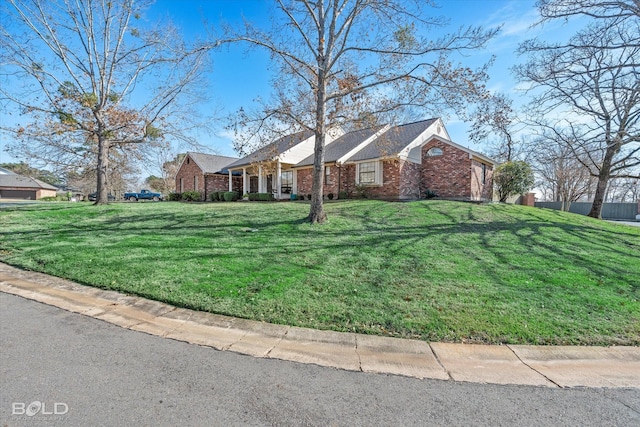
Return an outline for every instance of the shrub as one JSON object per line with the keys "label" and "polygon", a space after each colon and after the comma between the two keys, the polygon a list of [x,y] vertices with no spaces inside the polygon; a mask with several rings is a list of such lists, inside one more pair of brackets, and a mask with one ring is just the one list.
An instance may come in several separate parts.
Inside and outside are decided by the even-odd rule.
{"label": "shrub", "polygon": [[436,192],[435,192],[429,189],[427,189],[424,191],[424,195],[426,199],[431,199],[439,196],[438,195]]}
{"label": "shrub", "polygon": [[249,200],[252,201],[272,201],[274,200],[273,195],[272,193],[249,193]]}
{"label": "shrub", "polygon": [[355,186],[356,198],[360,199],[364,199],[368,197],[369,190],[367,186],[362,184],[359,184]]}
{"label": "shrub", "polygon": [[187,191],[182,193],[182,200],[190,202],[199,201],[201,201],[201,193],[197,191]]}
{"label": "shrub", "polygon": [[167,200],[170,201],[178,201],[182,200],[182,196],[181,193],[174,192],[170,192],[168,195]]}
{"label": "shrub", "polygon": [[215,202],[215,201],[219,201],[218,194],[217,192],[211,192],[209,196],[210,201]]}
{"label": "shrub", "polygon": [[230,191],[232,192],[223,192],[223,200],[226,201],[237,201],[239,197],[239,193],[234,191]]}
{"label": "shrub", "polygon": [[312,195],[311,194],[307,194],[307,200],[312,200]]}
{"label": "shrub", "polygon": [[329,200],[333,200],[334,196],[334,194],[332,193],[328,193],[327,196]]}
{"label": "shrub", "polygon": [[338,195],[338,198],[341,199],[347,199],[348,197],[348,193],[345,191],[340,191]]}
{"label": "shrub", "polygon": [[534,174],[529,164],[523,161],[512,161],[501,164],[494,171],[494,181],[500,202],[505,202],[509,196],[525,193],[534,186]]}

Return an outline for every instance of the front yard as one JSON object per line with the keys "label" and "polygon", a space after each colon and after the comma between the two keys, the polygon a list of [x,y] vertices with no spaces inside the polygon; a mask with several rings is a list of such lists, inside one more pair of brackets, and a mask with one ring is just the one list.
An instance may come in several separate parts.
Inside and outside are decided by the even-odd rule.
{"label": "front yard", "polygon": [[123,291],[185,307],[282,324],[440,341],[496,343],[640,345],[640,229],[555,211],[507,205],[480,205],[443,201],[392,203],[377,201],[343,201],[326,204],[329,223],[314,227],[302,220],[309,211],[306,203],[223,203],[189,204],[179,203],[90,205],[61,203],[0,209],[0,261],[102,288]]}

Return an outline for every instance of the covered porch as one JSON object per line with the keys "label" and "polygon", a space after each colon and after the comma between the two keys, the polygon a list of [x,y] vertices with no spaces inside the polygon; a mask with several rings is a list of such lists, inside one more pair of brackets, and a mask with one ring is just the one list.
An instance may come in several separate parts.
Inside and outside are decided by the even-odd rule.
{"label": "covered porch", "polygon": [[275,200],[289,200],[292,194],[296,194],[297,190],[296,171],[292,169],[293,164],[284,163],[277,160],[268,164],[261,163],[228,170],[229,178],[229,191],[232,191],[231,178],[233,172],[241,172],[242,180],[242,195],[250,193],[272,193]]}

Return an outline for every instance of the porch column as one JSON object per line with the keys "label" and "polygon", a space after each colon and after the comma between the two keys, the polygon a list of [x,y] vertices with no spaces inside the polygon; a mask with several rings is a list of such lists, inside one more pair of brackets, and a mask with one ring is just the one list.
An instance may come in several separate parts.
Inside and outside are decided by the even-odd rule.
{"label": "porch column", "polygon": [[280,200],[281,198],[281,175],[282,171],[281,168],[281,164],[279,160],[278,159],[277,168],[277,177],[276,181],[277,189],[277,199]]}
{"label": "porch column", "polygon": [[246,168],[243,168],[243,195],[246,194],[248,194],[249,191],[247,185],[247,179]]}
{"label": "porch column", "polygon": [[263,186],[262,167],[263,166],[259,165],[258,172],[258,191],[259,193],[263,193],[264,191]]}
{"label": "porch column", "polygon": [[230,170],[228,170],[228,174],[229,180],[228,190],[229,192],[233,191],[232,182],[232,171]]}

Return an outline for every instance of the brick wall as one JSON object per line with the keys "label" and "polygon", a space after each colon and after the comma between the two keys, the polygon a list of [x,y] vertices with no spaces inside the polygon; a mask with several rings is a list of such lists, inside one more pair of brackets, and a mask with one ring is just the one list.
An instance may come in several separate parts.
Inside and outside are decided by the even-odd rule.
{"label": "brick wall", "polygon": [[401,171],[403,162],[398,160],[386,160],[382,162],[382,185],[374,185],[366,187],[366,194],[368,198],[387,199],[398,199],[400,194]]}
{"label": "brick wall", "polygon": [[[203,199],[209,199],[209,195],[213,192],[220,191],[229,191],[228,180],[228,175],[224,174],[207,174],[205,178],[205,187],[203,197]],[[232,176],[232,189],[242,196],[243,185],[242,176]]]}
{"label": "brick wall", "polygon": [[[181,193],[187,191],[199,191],[204,194],[205,188],[205,181],[203,172],[189,156],[187,156],[181,166],[176,175],[176,192]],[[183,187],[181,190],[180,183],[181,178],[183,181]],[[197,189],[194,185],[196,176],[197,178]]]}
{"label": "brick wall", "polygon": [[419,199],[424,194],[421,194],[421,165],[408,161],[399,161],[400,179],[400,184],[399,199]]}
{"label": "brick wall", "polygon": [[[461,199],[471,199],[471,160],[468,153],[450,145],[437,140],[433,140],[424,145],[422,152],[422,191],[428,189],[435,192],[439,197]],[[439,156],[428,157],[426,154],[429,149],[437,147],[442,150],[443,154]]]}
{"label": "brick wall", "polygon": [[[330,169],[329,178],[323,184],[323,194],[325,197],[330,193],[334,194],[334,198],[338,198],[339,188],[339,180],[343,181],[342,174],[344,167],[340,168],[333,164],[328,165]],[[304,169],[297,169],[297,193],[305,196],[311,194],[313,179],[313,168],[306,168]],[[325,179],[326,175],[322,177]]]}

